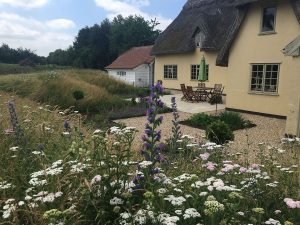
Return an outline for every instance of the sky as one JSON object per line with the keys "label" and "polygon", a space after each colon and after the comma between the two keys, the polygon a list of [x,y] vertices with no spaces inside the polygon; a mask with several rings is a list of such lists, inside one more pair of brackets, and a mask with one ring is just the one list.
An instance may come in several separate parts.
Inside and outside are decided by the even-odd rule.
{"label": "sky", "polygon": [[111,19],[120,14],[124,16],[135,15],[140,15],[148,20],[156,18],[160,23],[157,28],[164,30],[176,17],[180,12],[186,0],[0,0],[0,45],[3,43],[7,44],[12,48],[17,48],[21,47],[29,49],[42,56],[46,56],[51,52],[60,48],[65,49],[72,44],[79,30],[86,26],[91,26],[95,24],[99,24],[106,18]]}

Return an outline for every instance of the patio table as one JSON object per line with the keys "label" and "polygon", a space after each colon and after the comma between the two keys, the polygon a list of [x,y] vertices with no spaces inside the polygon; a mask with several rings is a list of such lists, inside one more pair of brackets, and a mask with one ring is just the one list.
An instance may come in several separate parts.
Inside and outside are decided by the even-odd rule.
{"label": "patio table", "polygon": [[198,90],[201,90],[210,91],[214,90],[214,87],[202,87],[196,86],[198,87],[192,87],[195,88]]}
{"label": "patio table", "polygon": [[192,88],[196,88],[195,94],[195,98],[199,101],[206,101],[207,99],[208,97],[209,99],[209,94],[215,89],[211,87],[202,87],[196,86],[198,87],[194,87]]}

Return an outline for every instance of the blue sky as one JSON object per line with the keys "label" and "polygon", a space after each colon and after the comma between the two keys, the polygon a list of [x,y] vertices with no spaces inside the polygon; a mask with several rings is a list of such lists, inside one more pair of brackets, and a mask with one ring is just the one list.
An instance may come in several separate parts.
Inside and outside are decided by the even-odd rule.
{"label": "blue sky", "polygon": [[142,16],[147,19],[156,18],[161,23],[158,27],[162,30],[166,28],[170,23],[178,15],[186,0],[0,0],[0,43],[6,43],[11,47],[15,48],[22,47],[36,51],[37,54],[47,56],[49,52],[59,48],[64,49],[71,45],[75,37],[80,29],[86,26],[90,26],[96,23],[100,23],[103,19],[107,18],[111,19],[118,14],[125,16],[137,14]]}

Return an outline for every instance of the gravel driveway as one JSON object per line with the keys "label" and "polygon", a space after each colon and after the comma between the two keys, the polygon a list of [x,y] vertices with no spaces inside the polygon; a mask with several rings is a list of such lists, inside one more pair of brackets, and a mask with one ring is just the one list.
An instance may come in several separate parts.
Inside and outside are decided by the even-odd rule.
{"label": "gravel driveway", "polygon": [[[243,113],[241,114],[244,118],[251,121],[258,126],[248,129],[234,131],[235,137],[235,141],[231,145],[232,150],[241,152],[245,149],[250,149],[255,155],[258,150],[258,144],[262,142],[275,147],[280,145],[281,139],[284,135],[285,131],[285,120],[255,115]],[[116,120],[116,122],[121,122],[128,126],[132,126],[138,129],[134,145],[136,149],[139,149],[141,145],[140,139],[143,132],[146,121],[146,117],[137,117],[135,118],[130,118],[126,119]],[[172,120],[172,113],[163,114],[164,120],[160,128],[162,131],[162,139],[168,138],[171,134]],[[181,125],[181,129],[182,133],[194,136],[198,141],[204,141],[205,131],[195,128],[190,127],[185,125]],[[180,120],[184,120],[190,117],[192,114],[181,112],[179,112]]]}

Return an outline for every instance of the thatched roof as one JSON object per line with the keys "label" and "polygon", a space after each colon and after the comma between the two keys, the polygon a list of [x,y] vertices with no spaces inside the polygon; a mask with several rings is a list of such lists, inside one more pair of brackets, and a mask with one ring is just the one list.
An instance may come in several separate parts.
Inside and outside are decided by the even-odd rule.
{"label": "thatched roof", "polygon": [[[234,40],[237,35],[243,21],[246,16],[250,4],[260,0],[188,0],[180,13],[177,17],[158,38],[152,50],[152,55],[159,55],[176,54],[193,52],[196,47],[195,39],[195,35],[199,30],[204,37],[201,46],[201,50],[206,51],[218,51],[219,53],[217,58],[216,65],[221,66],[227,66],[228,64],[229,50]],[[300,0],[290,0],[292,4],[299,23],[300,23]]]}

